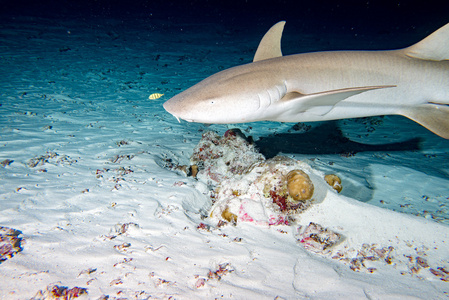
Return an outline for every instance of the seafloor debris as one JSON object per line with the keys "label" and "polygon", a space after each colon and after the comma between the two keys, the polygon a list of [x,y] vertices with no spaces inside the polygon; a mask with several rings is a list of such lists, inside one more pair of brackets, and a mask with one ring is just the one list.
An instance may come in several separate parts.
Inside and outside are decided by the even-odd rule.
{"label": "seafloor debris", "polygon": [[163,157],[160,162],[162,167],[194,177],[206,182],[212,181],[214,185],[218,184],[224,179],[230,178],[236,175],[241,175],[255,163],[260,162],[265,160],[264,156],[257,151],[254,146],[251,138],[246,138],[244,134],[238,129],[230,129],[221,137],[213,131],[208,131],[203,134],[201,140],[195,148],[190,159],[190,166],[180,164],[175,159],[167,157]]}
{"label": "seafloor debris", "polygon": [[[421,278],[427,273],[429,275],[431,274],[441,280],[449,283],[449,268],[447,267],[435,266],[424,257],[428,255],[422,250],[416,252],[417,255],[403,255],[407,260],[407,265],[409,272],[404,271],[400,273],[403,275],[409,274],[411,275],[415,275]],[[414,251],[418,250],[416,247]]]}
{"label": "seafloor debris", "polygon": [[135,155],[116,155],[108,160],[113,163],[120,163],[121,161],[126,159],[129,160],[133,159]]}
{"label": "seafloor debris", "polygon": [[37,166],[42,166],[48,163],[56,165],[71,165],[77,162],[77,160],[73,159],[66,155],[62,155],[62,156],[57,153],[53,152],[48,152],[44,155],[41,155],[36,157],[29,160],[27,164],[28,167],[33,168]]}
{"label": "seafloor debris", "polygon": [[172,286],[176,285],[176,282],[169,281],[165,279],[161,278],[158,278],[154,280],[154,283],[156,287],[161,286]]}
{"label": "seafloor debris", "polygon": [[208,279],[215,279],[219,280],[225,275],[234,271],[235,270],[231,267],[230,263],[222,263],[224,264],[219,264],[216,270],[210,270],[208,274]]}
{"label": "seafloor debris", "polygon": [[16,253],[21,252],[23,249],[24,240],[21,236],[22,232],[18,230],[6,227],[0,226],[0,265],[4,261],[8,259],[13,257]]}
{"label": "seafloor debris", "polygon": [[52,285],[48,285],[45,291],[39,290],[35,296],[30,300],[66,300],[75,299],[83,296],[83,298],[87,297],[87,289],[78,287],[74,287],[70,289],[66,286]]}
{"label": "seafloor debris", "polygon": [[121,278],[118,278],[114,279],[111,281],[109,285],[112,286],[116,285],[120,285],[123,284],[123,280]]}
{"label": "seafloor debris", "polygon": [[204,224],[206,223],[201,222],[197,227],[198,230],[209,231],[210,231],[210,227],[211,229],[210,225]]}
{"label": "seafloor debris", "polygon": [[[293,224],[300,213],[309,207],[315,201],[322,201],[329,187],[321,177],[313,173],[309,165],[305,163],[281,156],[278,156],[271,159],[253,164],[245,173],[224,180],[216,186],[215,191],[214,203],[211,210],[210,216],[218,222],[222,221],[234,224],[241,222],[249,222],[259,225],[289,225]],[[299,170],[307,175],[308,189],[308,200],[301,201],[295,200],[288,188],[287,174],[293,170]],[[311,188],[315,186],[318,188]]]}
{"label": "seafloor debris", "polygon": [[[99,169],[96,170],[95,173],[97,179],[101,179],[105,178],[106,179],[114,184],[113,189],[114,190],[118,190],[122,188],[122,184],[121,183],[126,181],[125,176],[134,173],[134,171],[130,167],[126,167],[120,166],[120,167],[112,169],[107,168]],[[108,176],[107,174],[109,174],[109,178]]]}
{"label": "seafloor debris", "polygon": [[[240,222],[250,222],[257,225],[267,226],[278,225],[292,225],[300,213],[309,207],[313,203],[322,201],[330,187],[324,179],[324,174],[311,168],[307,163],[299,161],[283,156],[277,156],[267,160],[254,146],[251,139],[246,137],[239,129],[230,129],[221,137],[213,131],[204,132],[190,159],[192,175],[197,171],[196,178],[208,187],[213,206],[210,211],[210,223],[214,223],[219,227],[228,224],[236,225]],[[166,158],[162,159],[163,167],[176,171],[181,171],[188,173],[187,166],[181,166],[175,159]]]}
{"label": "seafloor debris", "polygon": [[200,288],[206,285],[207,281],[212,280],[221,280],[223,276],[234,271],[230,263],[222,263],[217,266],[214,270],[209,270],[207,277],[208,278],[200,277],[199,275],[195,275],[195,279],[197,279],[194,285],[196,288]]}
{"label": "seafloor debris", "polygon": [[335,190],[339,193],[340,193],[343,187],[342,188],[342,183],[340,178],[337,175],[333,174],[328,174],[324,176],[325,181]]}
{"label": "seafloor debris", "polygon": [[198,167],[196,166],[192,166],[182,165],[175,160],[175,159],[171,158],[166,154],[157,162],[161,167],[189,176],[196,177],[197,171],[198,173]]}
{"label": "seafloor debris", "polygon": [[[239,222],[251,222],[258,225],[291,225],[298,213],[308,208],[313,201],[321,201],[329,188],[323,179],[324,175],[312,170],[308,164],[282,156],[278,156],[267,160],[255,148],[250,138],[247,138],[239,129],[230,129],[221,137],[214,132],[210,131],[203,133],[201,140],[194,150],[190,160],[191,166],[195,166],[198,170],[196,178],[204,183],[210,188],[213,205],[210,215],[213,221],[219,224],[230,223],[235,225]],[[170,160],[171,170],[180,170],[179,165]]]}
{"label": "seafloor debris", "polygon": [[344,263],[353,271],[357,272],[374,273],[377,269],[383,265],[392,265],[395,269],[399,269],[401,275],[406,275],[415,276],[422,279],[432,279],[435,277],[442,281],[449,282],[449,268],[446,267],[436,266],[426,258],[425,250],[421,250],[414,246],[416,254],[405,254],[401,256],[395,256],[397,250],[392,246],[380,246],[374,243],[364,243],[358,249],[350,248],[347,245],[337,250],[322,254]]}
{"label": "seafloor debris", "polygon": [[187,175],[196,178],[198,171],[198,166],[196,165],[191,165],[189,169],[189,171]]}
{"label": "seafloor debris", "polygon": [[117,142],[116,141],[116,145],[119,147],[127,145],[129,145],[129,142],[125,140],[122,140]]}
{"label": "seafloor debris", "polygon": [[314,190],[314,186],[308,175],[304,171],[300,170],[293,170],[288,173],[286,177],[287,183],[287,188],[290,196],[296,201],[305,201],[311,199],[313,195]]}
{"label": "seafloor debris", "polygon": [[312,222],[311,221],[303,233],[302,233],[297,236],[298,242],[302,245],[307,249],[314,252],[321,253],[327,250],[342,240],[342,236],[338,233],[334,232],[327,228],[324,228],[320,225]]}
{"label": "seafloor debris", "polygon": [[376,269],[375,262],[383,262],[389,265],[393,263],[393,255],[394,247],[390,246],[386,246],[382,247],[376,244],[372,244],[364,243],[358,251],[352,250],[340,250],[333,254],[332,258],[343,262],[348,265],[351,270],[359,272],[363,271],[369,273],[373,273]]}
{"label": "seafloor debris", "polygon": [[0,165],[3,167],[9,166],[13,161],[14,163],[14,160],[6,159],[2,161],[1,160]]}
{"label": "seafloor debris", "polygon": [[131,247],[131,244],[127,242],[125,242],[119,245],[115,245],[114,248],[120,252],[127,252],[129,247]]}
{"label": "seafloor debris", "polygon": [[199,277],[200,276],[196,275],[197,281],[195,282],[195,286],[196,288],[200,288],[204,286],[205,286],[207,279]]}
{"label": "seafloor debris", "polygon": [[139,225],[135,223],[131,222],[127,222],[129,223],[119,223],[115,225],[113,230],[107,235],[102,235],[101,237],[105,240],[110,240],[114,239],[119,236],[125,234],[131,229],[138,229],[139,227]]}
{"label": "seafloor debris", "polygon": [[120,261],[114,264],[113,267],[118,267],[129,264],[129,263],[133,261],[133,258],[125,258],[127,257],[124,258]]}
{"label": "seafloor debris", "polygon": [[439,267],[437,269],[431,268],[429,270],[433,275],[437,277],[441,280],[447,282],[449,282],[449,268]]}
{"label": "seafloor debris", "polygon": [[350,260],[350,269],[354,271],[358,271],[365,270],[370,273],[374,272],[377,268],[371,267],[366,263],[374,261],[383,261],[388,264],[392,264],[392,259],[391,252],[395,249],[391,246],[387,247],[377,248],[376,245],[363,244],[361,249],[358,252],[356,257]]}
{"label": "seafloor debris", "polygon": [[85,275],[89,275],[97,271],[97,268],[90,268],[83,270],[79,273],[78,277]]}
{"label": "seafloor debris", "polygon": [[240,175],[244,173],[255,163],[265,160],[264,156],[256,150],[250,139],[246,138],[244,134],[238,129],[230,129],[221,137],[214,132],[208,131],[203,134],[199,144],[195,147],[192,155],[190,159],[191,165],[197,165],[199,170],[197,176],[199,179],[211,180],[218,183],[225,179],[231,178],[235,175]]}
{"label": "seafloor debris", "polygon": [[221,215],[223,219],[235,225],[236,225],[238,217],[234,214],[232,212],[231,213],[227,207],[222,213]]}

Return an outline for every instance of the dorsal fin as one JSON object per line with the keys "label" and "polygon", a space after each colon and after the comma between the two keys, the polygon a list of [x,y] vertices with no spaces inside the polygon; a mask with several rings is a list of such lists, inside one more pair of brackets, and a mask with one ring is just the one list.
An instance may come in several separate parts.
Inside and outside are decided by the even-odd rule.
{"label": "dorsal fin", "polygon": [[449,23],[448,23],[419,42],[409,47],[402,50],[404,54],[411,57],[420,59],[440,61],[443,60],[449,60]]}
{"label": "dorsal fin", "polygon": [[280,21],[271,27],[263,37],[258,47],[254,57],[253,62],[282,56],[281,47],[281,39],[284,26],[286,22],[284,21]]}

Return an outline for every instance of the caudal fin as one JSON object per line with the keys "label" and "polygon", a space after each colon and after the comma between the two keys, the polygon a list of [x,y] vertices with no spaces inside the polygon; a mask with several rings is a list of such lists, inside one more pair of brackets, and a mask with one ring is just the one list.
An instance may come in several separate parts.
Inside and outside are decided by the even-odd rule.
{"label": "caudal fin", "polygon": [[446,139],[449,139],[449,106],[445,105],[430,103],[422,105],[403,112],[403,115],[425,127],[436,134]]}

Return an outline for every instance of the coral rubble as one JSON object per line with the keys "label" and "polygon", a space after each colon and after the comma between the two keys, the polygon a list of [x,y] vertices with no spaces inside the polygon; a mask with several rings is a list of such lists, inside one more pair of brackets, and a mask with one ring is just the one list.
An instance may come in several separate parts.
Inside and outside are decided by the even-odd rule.
{"label": "coral rubble", "polygon": [[343,187],[342,186],[341,180],[337,175],[333,174],[326,174],[324,178],[327,183],[335,190],[339,193],[340,193]]}
{"label": "coral rubble", "polygon": [[214,191],[213,205],[209,215],[212,221],[218,224],[230,223],[235,225],[240,222],[249,222],[259,225],[291,225],[295,220],[300,212],[308,208],[315,201],[322,201],[329,187],[323,179],[324,175],[313,170],[308,164],[283,156],[278,156],[267,160],[257,150],[248,138],[239,130],[230,129],[221,137],[210,131],[204,133],[199,143],[195,148],[190,160],[192,165],[198,166],[197,178],[211,187]]}
{"label": "coral rubble", "polygon": [[314,187],[312,182],[309,177],[304,171],[300,170],[291,170],[287,175],[287,185],[288,191],[290,195],[294,200],[299,201],[305,201],[311,199],[313,195]]}
{"label": "coral rubble", "polygon": [[305,248],[314,252],[322,252],[338,243],[342,238],[340,234],[332,231],[327,228],[323,228],[321,225],[311,222],[304,231],[303,233],[299,234],[298,238],[298,242],[304,246]]}
{"label": "coral rubble", "polygon": [[24,239],[21,236],[22,232],[18,230],[6,227],[0,226],[0,263],[1,263],[9,258],[12,258],[14,255],[23,250]]}
{"label": "coral rubble", "polygon": [[197,174],[198,179],[211,180],[217,183],[234,176],[243,174],[255,163],[265,160],[264,156],[257,151],[252,143],[245,136],[239,129],[229,129],[222,138],[214,132],[208,131],[204,133],[199,143],[194,150],[190,160],[192,166],[198,166],[199,170]]}
{"label": "coral rubble", "polygon": [[49,299],[60,300],[65,299],[69,300],[81,297],[85,299],[88,293],[86,288],[74,287],[70,289],[66,286],[52,285],[48,285],[45,291],[40,290],[31,300]]}

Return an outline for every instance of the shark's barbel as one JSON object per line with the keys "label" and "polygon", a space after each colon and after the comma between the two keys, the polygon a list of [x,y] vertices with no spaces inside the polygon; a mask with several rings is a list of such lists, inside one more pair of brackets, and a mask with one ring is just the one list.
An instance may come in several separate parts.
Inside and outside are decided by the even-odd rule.
{"label": "shark's barbel", "polygon": [[256,52],[253,62],[222,71],[207,78],[164,103],[164,108],[178,119],[183,119],[190,122],[211,123],[240,123],[266,120],[284,122],[307,122],[395,114],[403,115],[417,122],[443,138],[449,139],[449,23],[418,43],[405,49],[385,51],[341,51],[319,52],[282,56],[280,42],[285,22],[282,21],[274,25],[263,37]]}

